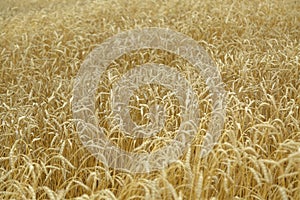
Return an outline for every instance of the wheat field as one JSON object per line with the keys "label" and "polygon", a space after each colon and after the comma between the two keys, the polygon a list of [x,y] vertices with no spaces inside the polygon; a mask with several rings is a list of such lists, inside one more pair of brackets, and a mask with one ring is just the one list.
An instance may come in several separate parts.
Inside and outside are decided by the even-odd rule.
{"label": "wheat field", "polygon": [[[152,1],[124,0],[105,1],[11,0],[2,0],[0,4],[0,173],[0,199],[284,199],[300,199],[300,25],[300,2],[296,0],[261,0],[246,1],[228,0],[204,1],[191,0]],[[72,94],[74,79],[84,59],[95,47],[106,39],[120,32],[143,27],[155,27],[168,28],[182,33],[196,40],[210,55],[220,71],[227,93],[226,122],[217,144],[207,157],[200,158],[201,143],[209,121],[211,109],[203,80],[198,80],[199,74],[194,76],[193,88],[199,92],[201,101],[200,110],[202,116],[199,131],[191,145],[180,159],[163,170],[140,174],[135,174],[112,169],[95,159],[82,144],[75,127],[72,112]],[[161,62],[177,68],[185,73],[189,73],[188,63],[176,56],[163,52],[149,49],[122,56],[110,68],[121,69],[125,65],[131,67],[136,63]],[[121,148],[132,151],[144,142],[125,138],[115,131],[108,136]],[[108,98],[104,97],[96,99],[99,104],[98,115],[104,127],[109,122],[105,114]],[[172,130],[176,129],[178,120],[176,116],[176,109],[170,112],[169,135],[159,137],[172,137]],[[148,147],[152,150],[168,144],[163,140],[153,143],[147,139]],[[131,112],[132,118],[142,123],[147,123],[137,109]],[[103,83],[99,85],[99,89],[106,92],[110,81],[106,73]],[[166,103],[170,106],[179,104],[174,96],[172,100]],[[141,102],[132,98],[132,104],[138,107]],[[136,95],[143,95],[146,89],[141,88]],[[163,88],[156,88],[162,96],[165,92]]]}

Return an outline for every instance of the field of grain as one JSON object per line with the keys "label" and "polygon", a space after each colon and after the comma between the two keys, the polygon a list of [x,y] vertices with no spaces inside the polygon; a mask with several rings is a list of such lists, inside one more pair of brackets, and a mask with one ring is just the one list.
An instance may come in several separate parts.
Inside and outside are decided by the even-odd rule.
{"label": "field of grain", "polygon": [[[242,1],[231,0],[203,1],[192,0],[150,1],[126,0],[102,1],[14,0],[2,0],[0,6],[0,199],[285,199],[300,199],[300,24],[300,2],[296,0],[264,0]],[[201,142],[206,130],[210,114],[209,100],[202,101],[204,105],[200,105],[202,116],[201,126],[191,146],[177,162],[162,170],[144,174],[134,174],[108,168],[94,158],[82,144],[77,134],[72,113],[72,94],[74,79],[84,59],[95,47],[106,39],[120,32],[142,27],[157,27],[168,28],[182,33],[199,42],[213,59],[221,73],[225,88],[228,93],[225,125],[222,134],[212,152],[206,157],[200,158]],[[183,70],[189,69],[181,58],[159,51],[144,50],[118,59],[115,67],[138,62],[155,61],[178,66]],[[135,141],[123,139],[121,134],[112,134],[118,146],[129,151],[136,147]],[[133,111],[131,115],[139,121],[140,113]],[[108,98],[99,98],[99,105],[107,105],[102,103]],[[151,147],[153,149],[165,144],[161,142]],[[98,117],[104,119],[103,124],[108,123],[103,114]],[[194,87],[204,85],[196,82]],[[170,125],[170,130],[177,128]],[[205,88],[198,88],[200,92]],[[99,106],[98,110],[105,109]],[[144,93],[142,87],[140,93]]]}

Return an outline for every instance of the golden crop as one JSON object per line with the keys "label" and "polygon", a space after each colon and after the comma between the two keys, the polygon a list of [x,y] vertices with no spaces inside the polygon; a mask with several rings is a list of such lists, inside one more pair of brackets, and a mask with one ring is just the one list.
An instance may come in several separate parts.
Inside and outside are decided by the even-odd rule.
{"label": "golden crop", "polygon": [[[250,1],[222,0],[146,1],[132,0],[97,1],[19,0],[2,0],[0,6],[0,199],[285,199],[300,199],[300,17],[300,2],[296,0],[256,0]],[[194,76],[193,87],[198,90],[202,119],[198,134],[190,147],[182,158],[165,169],[147,174],[132,174],[108,168],[92,156],[81,143],[76,131],[72,114],[72,97],[73,81],[84,59],[98,44],[119,32],[141,27],[158,27],[169,28],[191,37],[206,49],[217,65],[228,93],[226,121],[223,132],[214,149],[207,157],[199,158],[201,142],[209,120],[211,108],[203,82]],[[162,51],[142,50],[120,57],[110,68],[126,66],[131,67],[132,63],[151,61],[161,62],[177,68],[188,76],[189,67],[186,61]],[[170,116],[168,126],[171,134],[164,136],[167,140],[138,140],[126,139],[117,131],[108,133],[110,138],[121,148],[131,151],[138,147],[153,150],[166,144],[178,122],[176,116],[178,112],[176,97],[165,104],[175,108],[169,111]],[[109,119],[104,117],[108,105],[108,97],[96,99],[99,104],[98,115],[103,126],[107,126]],[[110,77],[106,74],[98,89],[103,92],[108,92]],[[132,119],[147,123],[137,108],[131,112]],[[160,96],[168,92],[162,88],[153,86]],[[138,107],[140,102],[132,97],[132,107]],[[142,88],[135,95],[140,96],[145,93]]]}

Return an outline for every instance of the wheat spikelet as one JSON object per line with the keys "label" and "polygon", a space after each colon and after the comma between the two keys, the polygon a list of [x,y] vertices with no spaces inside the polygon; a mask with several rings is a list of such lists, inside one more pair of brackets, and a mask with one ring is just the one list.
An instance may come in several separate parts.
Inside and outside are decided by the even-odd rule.
{"label": "wheat spikelet", "polygon": [[29,191],[31,195],[31,198],[32,200],[36,200],[36,192],[32,186],[28,185]]}
{"label": "wheat spikelet", "polygon": [[288,200],[289,199],[287,195],[286,190],[285,188],[279,186],[279,188],[278,188],[282,199],[284,200]]}
{"label": "wheat spikelet", "polygon": [[44,189],[48,196],[50,200],[56,200],[57,199],[56,196],[55,192],[51,190],[51,189],[46,186],[41,187]]}
{"label": "wheat spikelet", "polygon": [[195,194],[196,192],[195,197],[196,199],[200,199],[201,197],[203,181],[203,171],[200,171],[200,172],[199,176],[198,181],[195,187]]}
{"label": "wheat spikelet", "polygon": [[260,185],[262,184],[261,179],[258,172],[254,169],[250,167],[249,168],[249,169],[253,175],[255,180],[256,180],[257,184]]}

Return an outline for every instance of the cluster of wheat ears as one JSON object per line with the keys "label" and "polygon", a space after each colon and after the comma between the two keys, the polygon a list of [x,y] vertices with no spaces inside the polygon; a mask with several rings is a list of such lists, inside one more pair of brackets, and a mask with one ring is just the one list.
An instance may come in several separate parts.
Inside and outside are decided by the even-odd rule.
{"label": "cluster of wheat ears", "polygon": [[[147,1],[132,0],[101,1],[15,0],[0,1],[0,199],[264,199],[300,199],[300,15],[300,2],[295,0],[275,1],[256,0],[252,1],[221,0]],[[112,169],[97,160],[82,144],[76,130],[72,113],[72,93],[74,79],[84,59],[95,47],[106,39],[122,31],[145,27],[157,27],[168,28],[182,33],[199,42],[211,56],[221,73],[225,88],[228,93],[225,125],[217,144],[208,156],[200,158],[201,143],[210,119],[211,106],[208,93],[200,74],[192,73],[187,62],[179,57],[163,51],[147,49],[122,56],[109,66],[118,72],[112,77],[107,73],[103,75],[99,84],[99,94],[96,100],[98,118],[101,126],[109,126],[110,119],[106,117],[109,106],[109,91],[112,79],[120,78],[124,70],[139,64],[149,62],[163,63],[182,71],[186,75],[193,78],[192,85],[198,95],[201,120],[198,133],[182,157],[163,170],[140,174],[134,174]],[[146,139],[135,140],[126,137],[116,130],[108,131],[107,135],[118,147],[132,152],[138,148],[153,151],[167,145],[178,125],[178,101],[171,94],[168,101],[162,102],[169,108],[165,134],[158,134],[156,140]],[[142,97],[146,96],[154,101],[170,93],[166,89],[155,85],[140,88],[131,99],[131,117],[138,123],[147,123],[147,119],[143,117],[141,106],[147,103]],[[145,106],[144,112],[149,112]]]}

